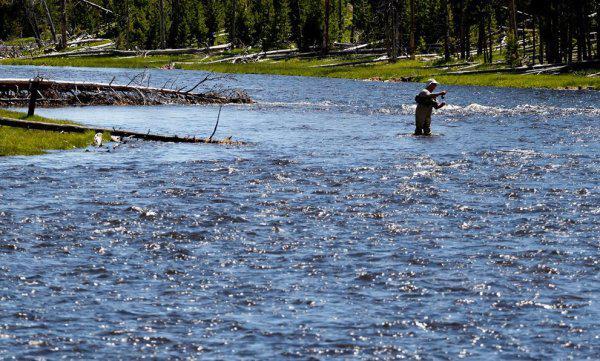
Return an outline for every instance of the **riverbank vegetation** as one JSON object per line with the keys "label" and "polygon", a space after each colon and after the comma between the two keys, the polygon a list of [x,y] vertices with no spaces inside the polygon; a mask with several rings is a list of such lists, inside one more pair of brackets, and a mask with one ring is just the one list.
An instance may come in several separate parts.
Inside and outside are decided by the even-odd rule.
{"label": "riverbank vegetation", "polygon": [[[457,68],[451,62],[444,66],[445,63],[404,59],[393,63],[383,62],[354,65],[334,65],[365,60],[364,56],[358,60],[355,56],[333,57],[325,57],[308,59],[266,60],[258,62],[240,63],[233,64],[229,62],[211,63],[227,56],[221,55],[212,57],[187,55],[164,56],[130,57],[94,56],[65,58],[23,59],[10,59],[0,60],[0,64],[13,65],[73,66],[84,67],[147,68],[172,68],[190,70],[202,70],[225,73],[268,74],[341,78],[380,81],[407,81],[420,82],[432,77],[447,85],[499,86],[504,87],[566,89],[600,89],[600,77],[591,75],[598,73],[597,69],[589,68],[562,74],[526,74],[505,72],[472,74],[449,74]],[[472,69],[487,70],[494,69],[483,65]]]}
{"label": "riverbank vegetation", "polygon": [[[0,156],[29,155],[38,155],[43,154],[50,150],[66,150],[88,146],[92,144],[94,137],[94,132],[78,133],[62,133],[51,131],[32,130],[2,126],[0,128]],[[50,119],[38,116],[28,117],[23,113],[0,109],[0,117],[33,121],[37,121],[61,124],[73,124],[72,122]],[[105,135],[105,140],[109,140],[109,135]]]}
{"label": "riverbank vegetation", "polygon": [[[567,0],[289,0],[172,0],[115,1],[111,0],[15,0],[0,2],[0,58],[5,57],[1,64],[16,64],[127,67],[158,67],[211,70],[229,72],[281,74],[391,80],[400,79],[417,81],[430,76],[438,76],[447,83],[456,84],[562,88],[598,88],[600,57],[600,2],[592,0],[580,0],[575,7]],[[252,55],[275,50],[284,52],[261,57]]]}

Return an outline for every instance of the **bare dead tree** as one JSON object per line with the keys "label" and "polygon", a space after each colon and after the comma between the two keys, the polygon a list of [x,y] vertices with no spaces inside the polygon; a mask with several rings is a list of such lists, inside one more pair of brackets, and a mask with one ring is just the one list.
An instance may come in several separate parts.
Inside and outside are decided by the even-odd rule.
{"label": "bare dead tree", "polygon": [[65,49],[67,46],[67,0],[61,0],[61,13],[60,22],[61,38],[59,44],[57,48],[60,50]]}
{"label": "bare dead tree", "polygon": [[43,45],[40,33],[39,26],[35,9],[35,6],[32,0],[23,0],[23,5],[25,12],[27,18],[33,31],[35,40],[39,48],[43,46]]}
{"label": "bare dead tree", "polygon": [[251,99],[245,92],[235,89],[216,90],[216,88],[202,92],[192,92],[199,86],[215,79],[220,79],[209,74],[192,88],[186,91],[182,89],[188,86],[177,89],[157,88],[144,85],[132,85],[132,82],[142,83],[146,73],[140,73],[127,84],[115,84],[114,79],[109,83],[69,82],[38,78],[32,79],[0,79],[0,106],[25,106],[30,103],[32,84],[35,84],[36,94],[36,100],[39,106],[53,107],[73,105],[149,105],[172,104],[215,104],[238,103],[252,103]]}
{"label": "bare dead tree", "polygon": [[46,14],[47,18],[54,44],[57,44],[57,36],[53,20],[49,9],[46,0],[41,0],[42,4],[44,7]]}

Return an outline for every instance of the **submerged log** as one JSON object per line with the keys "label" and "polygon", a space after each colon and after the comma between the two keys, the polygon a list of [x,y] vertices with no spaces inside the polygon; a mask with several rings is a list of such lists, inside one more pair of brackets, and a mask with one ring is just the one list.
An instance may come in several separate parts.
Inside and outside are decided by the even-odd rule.
{"label": "submerged log", "polygon": [[[240,90],[227,90],[219,92],[213,91],[202,93],[194,93],[194,89],[205,81],[210,80],[208,76],[193,87],[182,89],[173,89],[134,85],[128,85],[108,83],[72,82],[42,79],[37,80],[38,97],[37,104],[41,106],[94,105],[150,105],[173,104],[216,104],[239,103],[245,104],[253,102],[246,93]],[[30,84],[34,81],[30,79],[0,79],[0,106],[23,106],[29,103],[30,96]]]}
{"label": "submerged log", "polygon": [[193,143],[216,144],[243,145],[245,142],[237,141],[232,141],[230,137],[222,140],[216,140],[211,138],[206,138],[184,137],[163,135],[122,130],[97,127],[66,124],[58,124],[43,122],[21,120],[10,118],[0,117],[0,126],[6,126],[26,129],[50,131],[78,133],[83,133],[91,131],[98,133],[107,133],[113,136],[124,137],[152,141],[179,143]]}

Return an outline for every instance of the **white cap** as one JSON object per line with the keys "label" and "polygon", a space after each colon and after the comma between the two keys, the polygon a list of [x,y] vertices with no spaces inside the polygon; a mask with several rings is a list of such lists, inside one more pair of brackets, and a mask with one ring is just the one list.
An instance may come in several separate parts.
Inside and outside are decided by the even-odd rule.
{"label": "white cap", "polygon": [[427,81],[426,88],[432,85],[433,84],[438,85],[439,83],[434,79],[430,79]]}

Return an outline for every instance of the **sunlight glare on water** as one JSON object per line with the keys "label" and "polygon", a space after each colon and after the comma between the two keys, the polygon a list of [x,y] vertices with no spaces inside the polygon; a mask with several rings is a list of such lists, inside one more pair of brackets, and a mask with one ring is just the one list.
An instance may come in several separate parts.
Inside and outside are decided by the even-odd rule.
{"label": "sunlight glare on water", "polygon": [[[217,136],[246,140],[250,145],[235,147],[134,142],[104,148],[55,152],[40,157],[13,157],[0,159],[0,256],[2,317],[0,321],[0,357],[35,358],[108,358],[115,356],[174,358],[364,358],[595,359],[599,353],[599,284],[600,188],[598,180],[599,93],[466,87],[447,87],[449,107],[433,116],[433,138],[413,137],[413,103],[420,84],[392,84],[332,79],[239,75],[223,84],[246,89],[257,104],[224,107]],[[216,106],[163,106],[153,107],[83,107],[38,110],[41,115],[104,126],[168,134],[207,136],[212,131],[218,110]],[[0,67],[0,77],[30,77],[38,73],[51,78],[108,82],[113,76],[125,83],[137,70],[11,67]],[[175,77],[182,85],[195,83],[205,73],[151,70],[151,78],[157,85]]]}

